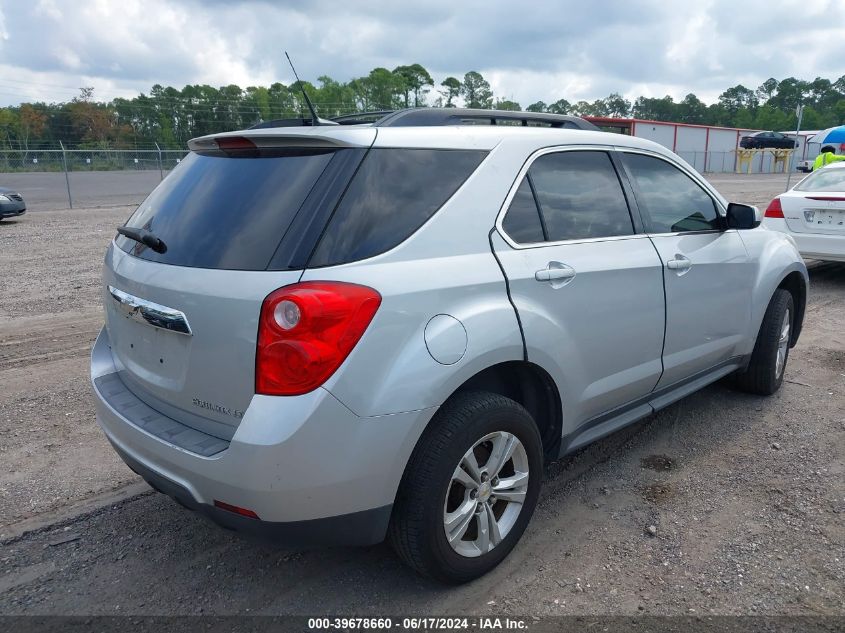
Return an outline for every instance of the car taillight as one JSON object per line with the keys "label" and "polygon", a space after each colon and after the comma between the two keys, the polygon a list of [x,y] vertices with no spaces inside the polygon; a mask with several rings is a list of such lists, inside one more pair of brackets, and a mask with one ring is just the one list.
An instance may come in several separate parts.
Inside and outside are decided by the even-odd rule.
{"label": "car taillight", "polygon": [[776,197],[771,202],[768,206],[764,214],[766,218],[784,218],[784,216],[781,204],[780,198]]}
{"label": "car taillight", "polygon": [[381,295],[371,287],[339,282],[304,282],[278,289],[266,297],[261,308],[256,356],[255,392],[266,395],[299,395],[312,391],[324,383],[339,367],[357,343],[367,328],[381,303]]}

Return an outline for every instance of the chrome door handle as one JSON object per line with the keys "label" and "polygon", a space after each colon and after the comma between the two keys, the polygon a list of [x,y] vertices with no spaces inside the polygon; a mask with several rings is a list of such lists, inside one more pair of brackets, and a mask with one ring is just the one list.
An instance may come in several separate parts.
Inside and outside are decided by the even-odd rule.
{"label": "chrome door handle", "polygon": [[682,255],[677,254],[674,259],[668,260],[666,263],[667,268],[674,270],[686,270],[690,268],[692,264],[691,260],[690,260]]}
{"label": "chrome door handle", "polygon": [[535,272],[535,280],[542,282],[566,282],[572,279],[576,276],[576,271],[571,267],[555,261],[549,263],[547,268],[539,270]]}

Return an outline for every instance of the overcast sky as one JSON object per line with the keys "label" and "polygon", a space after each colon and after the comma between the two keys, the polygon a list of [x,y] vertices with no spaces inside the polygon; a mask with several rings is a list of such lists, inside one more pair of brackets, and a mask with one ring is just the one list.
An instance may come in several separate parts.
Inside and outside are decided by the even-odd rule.
{"label": "overcast sky", "polygon": [[629,98],[670,94],[677,99],[692,91],[709,104],[726,88],[741,83],[754,89],[768,77],[831,78],[845,74],[845,0],[642,0],[563,1],[539,0],[520,2],[429,0],[416,2],[293,0],[284,2],[233,0],[0,0],[0,105],[36,100],[65,101],[77,94],[80,86],[94,86],[97,100],[134,96],[155,84],[268,85],[275,81],[292,82],[282,51],[289,50],[302,78],[313,82],[324,73],[342,82],[369,72],[373,67],[420,63],[430,71],[437,84],[450,74],[460,78],[468,70],[478,70],[490,81],[496,97],[513,98],[525,106],[537,100],[592,100],[618,91]]}

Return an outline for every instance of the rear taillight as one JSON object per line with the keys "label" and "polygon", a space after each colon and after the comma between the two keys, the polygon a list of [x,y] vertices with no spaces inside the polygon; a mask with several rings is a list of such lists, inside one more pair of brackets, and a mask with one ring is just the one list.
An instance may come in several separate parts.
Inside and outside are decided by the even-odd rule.
{"label": "rear taillight", "polygon": [[780,198],[776,197],[771,202],[768,206],[764,214],[766,218],[784,218],[784,216],[781,204]]}
{"label": "rear taillight", "polygon": [[314,390],[325,382],[339,367],[357,343],[370,323],[381,302],[380,294],[370,287],[338,282],[305,282],[278,289],[266,297],[261,308],[256,356],[255,392],[266,395],[299,395]]}

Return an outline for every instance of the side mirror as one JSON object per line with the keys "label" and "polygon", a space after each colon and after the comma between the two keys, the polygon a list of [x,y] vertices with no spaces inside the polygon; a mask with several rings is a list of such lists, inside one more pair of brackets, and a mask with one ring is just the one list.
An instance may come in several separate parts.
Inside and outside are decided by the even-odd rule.
{"label": "side mirror", "polygon": [[738,203],[729,203],[726,214],[727,227],[730,229],[752,229],[758,227],[762,221],[762,217],[758,208],[754,206]]}

